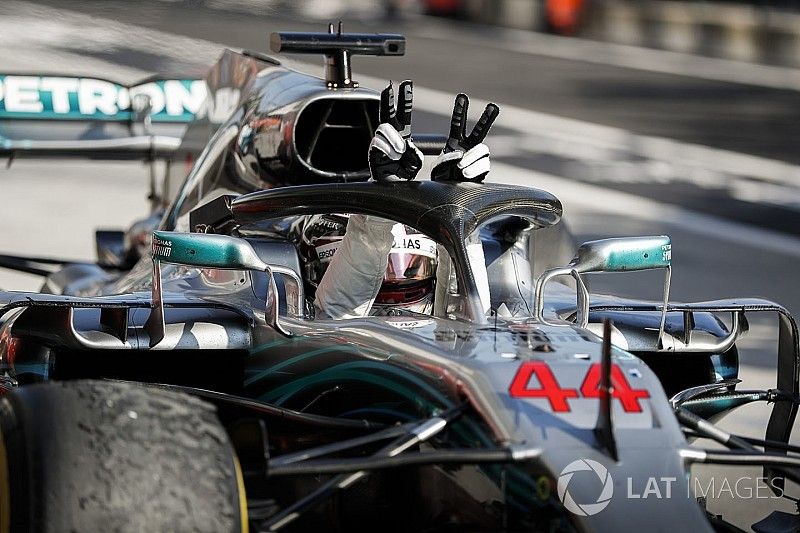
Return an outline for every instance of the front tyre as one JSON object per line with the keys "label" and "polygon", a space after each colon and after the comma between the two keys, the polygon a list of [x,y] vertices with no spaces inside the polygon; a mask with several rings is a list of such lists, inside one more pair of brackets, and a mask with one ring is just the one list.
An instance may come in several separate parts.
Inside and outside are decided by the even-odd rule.
{"label": "front tyre", "polygon": [[151,531],[239,532],[247,530],[246,509],[240,471],[228,437],[217,418],[213,406],[189,395],[128,383],[96,381],[72,381],[24,386],[0,400],[0,533],[8,531],[42,532]]}

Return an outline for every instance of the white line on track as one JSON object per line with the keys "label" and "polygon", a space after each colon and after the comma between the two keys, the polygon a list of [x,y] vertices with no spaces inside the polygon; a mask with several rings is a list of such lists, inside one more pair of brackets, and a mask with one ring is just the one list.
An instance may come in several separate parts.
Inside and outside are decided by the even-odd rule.
{"label": "white line on track", "polygon": [[[570,144],[576,157],[589,156],[598,149],[615,150],[658,161],[678,161],[682,164],[734,175],[751,177],[774,183],[796,186],[800,181],[800,166],[756,156],[677,141],[661,137],[638,135],[624,129],[571,119],[500,103],[501,113],[496,125],[522,133],[529,133],[533,130],[561,140]],[[414,86],[414,107],[433,113],[448,115],[452,109],[453,95],[440,91]],[[386,81],[359,75],[359,80],[370,86],[383,88]],[[483,108],[488,101],[472,99],[475,108]],[[692,180],[703,180],[702,173],[698,173]]]}
{"label": "white line on track", "polygon": [[[800,166],[766,158],[653,136],[639,135],[624,129],[554,115],[498,102],[502,112],[495,125],[526,135],[535,132],[569,144],[571,151],[576,158],[593,158],[599,150],[627,153],[657,161],[671,162],[680,161],[681,165],[721,173],[754,178],[776,184],[797,187],[800,182]],[[414,85],[414,108],[431,113],[446,116],[451,114],[454,96],[446,92]],[[712,187],[720,186],[716,175],[695,171],[687,181],[697,182]],[[379,90],[386,86],[387,80],[359,74],[356,79],[364,86]],[[321,75],[321,66],[293,60],[287,61],[282,58],[283,62],[310,74]],[[470,102],[473,108],[483,108],[489,101],[471,97]]]}
{"label": "white line on track", "polygon": [[794,257],[800,257],[800,238],[785,234],[748,225],[725,220],[640,196],[583,183],[577,183],[554,175],[522,169],[515,166],[492,162],[492,174],[494,179],[507,183],[531,186],[548,191],[560,199],[565,210],[565,217],[568,221],[571,211],[587,211],[611,215],[619,215],[662,224],[667,232],[673,228],[736,244]]}
{"label": "white line on track", "polygon": [[[659,161],[679,161],[683,164],[739,176],[744,176],[794,187],[800,182],[800,166],[766,158],[653,136],[638,135],[624,129],[562,117],[501,103],[502,112],[497,124],[521,133],[528,133],[533,130],[572,144],[575,155],[590,154],[597,149],[617,150]],[[178,61],[197,61],[207,57],[209,64],[225,45],[204,40],[174,35],[133,25],[63,10],[56,10],[13,0],[0,5],[1,21],[0,44],[16,44],[17,48],[29,38],[38,46],[48,45],[72,48],[86,47],[105,50],[119,45],[160,54]],[[417,86],[415,90],[415,107],[433,113],[447,115],[452,107],[452,96],[444,92]],[[319,76],[322,69],[320,65],[289,60],[282,56],[282,61]],[[359,79],[364,85],[379,89],[385,85],[386,80],[360,75]],[[692,174],[691,181],[703,180],[703,172]],[[482,107],[486,102],[475,99],[474,104]],[[20,31],[21,27],[28,30],[24,35]],[[40,35],[48,37],[24,37]],[[717,182],[706,185],[716,186]]]}
{"label": "white line on track", "polygon": [[598,64],[673,75],[678,75],[708,80],[742,84],[777,89],[800,90],[800,69],[701,56],[692,54],[639,47],[571,37],[566,37],[513,29],[493,28],[491,38],[486,37],[483,32],[466,30],[460,26],[456,29],[444,23],[432,24],[416,34],[431,40],[463,40],[466,34],[472,41],[488,48],[514,53],[519,53]]}
{"label": "white line on track", "polygon": [[[599,41],[575,37],[567,37],[523,30],[497,27],[491,27],[491,37],[487,36],[484,25],[460,22],[456,27],[450,20],[410,15],[417,23],[411,31],[413,36],[433,40],[457,42],[466,38],[484,47],[511,53],[520,53],[674,75],[778,89],[800,90],[800,69],[703,56],[693,54]],[[379,16],[381,9],[370,2],[351,0],[345,1],[323,0],[295,0],[292,5],[302,16],[319,20],[331,20],[346,14],[358,14],[363,18]],[[260,17],[270,10],[279,9],[279,2],[267,0],[207,0],[210,7],[251,13]],[[160,0],[167,4],[177,0]]]}

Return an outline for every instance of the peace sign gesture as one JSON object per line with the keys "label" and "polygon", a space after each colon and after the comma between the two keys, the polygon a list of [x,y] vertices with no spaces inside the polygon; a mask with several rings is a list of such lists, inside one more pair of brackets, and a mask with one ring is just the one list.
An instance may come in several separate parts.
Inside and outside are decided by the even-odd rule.
{"label": "peace sign gesture", "polygon": [[400,132],[403,138],[408,139],[411,135],[411,119],[413,99],[413,82],[406,80],[399,84],[396,106],[392,81],[382,92],[379,113],[379,119],[381,123],[387,123]]}
{"label": "peace sign gesture", "polygon": [[414,179],[422,166],[423,156],[411,140],[411,121],[413,90],[413,83],[407,79],[399,85],[399,93],[396,104],[392,82],[382,91],[379,115],[380,123],[370,144],[369,157],[369,167],[373,178],[379,181],[410,180]]}
{"label": "peace sign gesture", "polygon": [[484,180],[490,169],[489,150],[483,142],[492,125],[499,114],[499,107],[495,104],[489,103],[478,121],[470,133],[466,133],[469,99],[466,94],[462,93],[456,96],[451,122],[449,135],[446,143],[432,170],[431,177],[434,181],[467,181],[480,182]]}

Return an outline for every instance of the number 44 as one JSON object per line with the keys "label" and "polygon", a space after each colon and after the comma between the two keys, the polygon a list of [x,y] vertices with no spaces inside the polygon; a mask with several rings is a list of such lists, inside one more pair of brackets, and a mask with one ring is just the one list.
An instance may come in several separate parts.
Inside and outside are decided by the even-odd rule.
{"label": "number 44", "polygon": [[[514,398],[548,398],[552,411],[557,412],[571,412],[568,400],[572,398],[600,398],[600,379],[601,365],[597,363],[591,365],[584,379],[579,391],[572,388],[562,388],[547,363],[540,361],[529,361],[523,363],[519,368],[509,388],[509,394]],[[651,397],[646,389],[632,389],[622,370],[618,365],[614,364],[611,371],[612,397],[619,399],[625,412],[633,412],[638,413],[643,411],[638,400]],[[529,388],[528,386],[532,377],[536,377],[539,383],[539,388]]]}

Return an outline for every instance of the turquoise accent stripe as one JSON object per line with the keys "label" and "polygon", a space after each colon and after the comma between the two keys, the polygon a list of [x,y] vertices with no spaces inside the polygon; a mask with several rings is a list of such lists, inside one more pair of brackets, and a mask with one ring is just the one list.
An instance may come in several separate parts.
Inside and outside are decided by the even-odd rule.
{"label": "turquoise accent stripe", "polygon": [[449,408],[453,405],[449,398],[423,380],[419,378],[412,373],[392,365],[368,361],[355,361],[357,362],[342,363],[318,374],[321,375],[333,370],[374,370],[383,372],[403,378],[420,389],[426,392],[432,397],[436,399]]}
{"label": "turquoise accent stripe", "polygon": [[340,345],[338,346],[330,346],[307,352],[291,358],[270,367],[249,378],[245,382],[245,387],[249,386],[266,377],[290,366],[316,356],[331,352],[356,353],[372,353],[386,357],[385,353],[366,348],[349,345]]}
{"label": "turquoise accent stripe", "polygon": [[[0,108],[0,120],[48,120],[71,121],[95,121],[118,122],[130,122],[133,114],[129,111],[121,111],[112,115],[99,113],[91,114],[82,114],[78,111],[63,113],[58,113],[50,111],[44,111],[35,113],[31,112],[10,112]],[[154,123],[188,123],[194,120],[195,115],[190,113],[174,116],[164,113],[152,114],[150,120]]]}
{"label": "turquoise accent stripe", "polygon": [[356,415],[371,413],[372,414],[378,414],[387,415],[398,419],[410,421],[416,420],[416,417],[410,415],[410,414],[391,409],[383,408],[362,408],[338,414],[337,416],[347,418]]}
{"label": "turquoise accent stripe", "polygon": [[[422,407],[435,407],[432,403],[426,400],[412,389],[402,386],[391,380],[372,374],[355,371],[330,371],[322,375],[309,376],[278,388],[263,396],[259,399],[266,402],[281,405],[297,393],[311,385],[316,385],[332,381],[336,382],[344,380],[359,381],[375,385],[394,392],[416,403]],[[271,400],[277,396],[276,402]]]}

